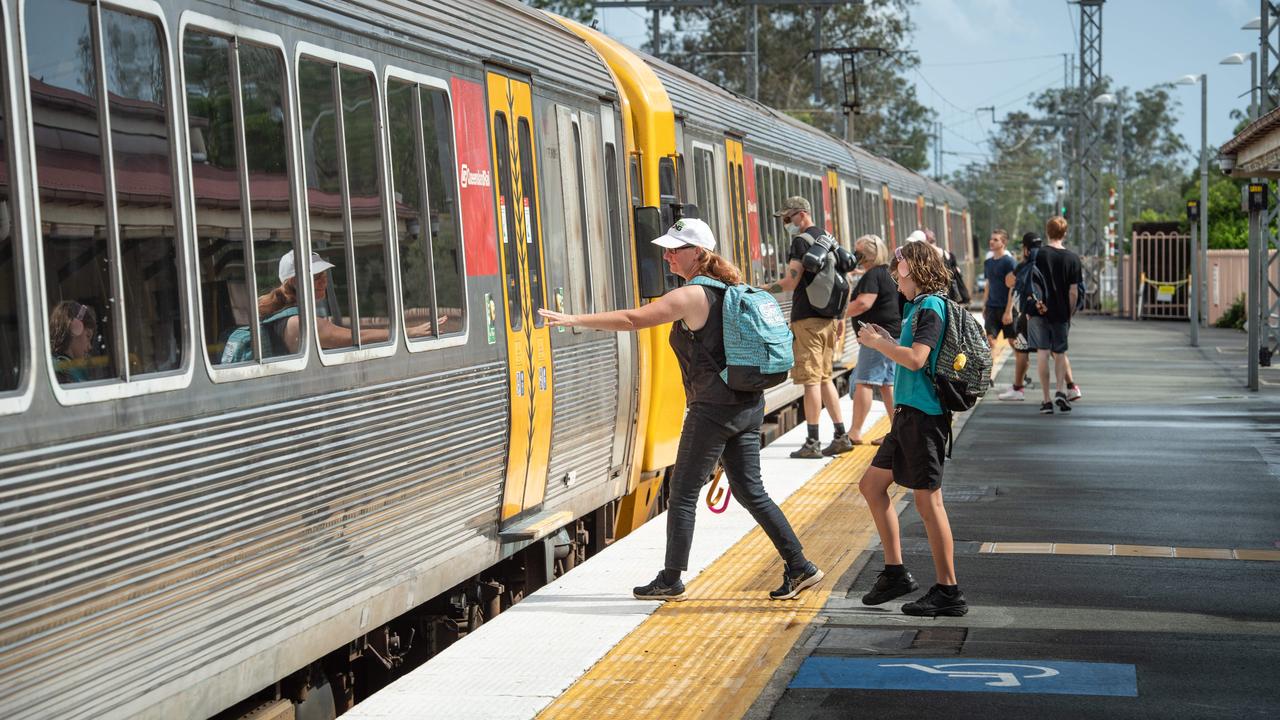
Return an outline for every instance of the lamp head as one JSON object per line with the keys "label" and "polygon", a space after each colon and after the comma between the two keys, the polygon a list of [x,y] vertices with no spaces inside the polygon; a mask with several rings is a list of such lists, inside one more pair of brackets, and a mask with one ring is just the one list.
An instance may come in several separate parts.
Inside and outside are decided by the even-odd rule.
{"label": "lamp head", "polygon": [[1249,57],[1249,53],[1232,53],[1220,61],[1220,64],[1225,65],[1240,65],[1245,64]]}
{"label": "lamp head", "polygon": [[1182,85],[1195,85],[1199,83],[1200,76],[1194,75],[1184,75],[1175,82],[1175,84]]}
{"label": "lamp head", "polygon": [[1243,30],[1259,30],[1261,27],[1261,17],[1257,16],[1252,19],[1246,23],[1240,28]]}
{"label": "lamp head", "polygon": [[1117,103],[1116,95],[1112,93],[1103,93],[1094,98],[1092,102],[1099,105],[1113,105]]}

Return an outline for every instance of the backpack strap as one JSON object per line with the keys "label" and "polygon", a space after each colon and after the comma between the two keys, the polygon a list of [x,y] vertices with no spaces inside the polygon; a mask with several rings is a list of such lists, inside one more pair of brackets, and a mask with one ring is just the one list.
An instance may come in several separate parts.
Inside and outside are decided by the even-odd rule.
{"label": "backpack strap", "polygon": [[[936,367],[941,350],[942,344],[945,340],[949,322],[952,302],[945,292],[940,292],[929,293],[926,297],[930,296],[937,297],[943,304],[942,320],[943,324],[939,337],[937,346],[931,350],[931,357],[926,364],[927,377],[933,382],[936,377]],[[918,312],[926,310],[922,299]]]}
{"label": "backpack strap", "polygon": [[698,275],[690,279],[687,284],[704,286],[724,290],[728,287],[725,283],[710,277],[702,275]]}

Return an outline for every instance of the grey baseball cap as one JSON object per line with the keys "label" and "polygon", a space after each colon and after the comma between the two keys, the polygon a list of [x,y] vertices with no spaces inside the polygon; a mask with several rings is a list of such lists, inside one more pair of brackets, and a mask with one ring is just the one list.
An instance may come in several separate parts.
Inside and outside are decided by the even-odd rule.
{"label": "grey baseball cap", "polygon": [[810,202],[805,198],[801,196],[793,196],[786,199],[783,203],[781,208],[773,213],[773,217],[782,217],[787,214],[798,211],[802,211],[812,214],[812,210]]}

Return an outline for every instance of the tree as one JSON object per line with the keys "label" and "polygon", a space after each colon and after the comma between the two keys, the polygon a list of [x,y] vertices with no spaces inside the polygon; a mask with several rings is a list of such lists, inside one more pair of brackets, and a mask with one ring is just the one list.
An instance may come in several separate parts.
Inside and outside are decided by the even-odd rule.
{"label": "tree", "polygon": [[[927,166],[927,145],[934,113],[919,102],[913,86],[904,76],[919,63],[914,55],[904,52],[911,40],[910,12],[917,0],[868,0],[819,10],[794,6],[758,9],[759,100],[837,136],[842,135],[844,90],[839,64],[828,56],[822,61],[824,69],[820,97],[814,102],[813,39],[820,12],[824,46],[875,46],[894,51],[889,57],[865,53],[858,57],[858,84],[864,113],[854,118],[857,143],[917,171]],[[752,59],[748,53],[752,7],[738,2],[723,2],[711,7],[678,11],[674,15],[677,38],[673,48],[664,46],[662,58],[741,95],[749,94]]]}

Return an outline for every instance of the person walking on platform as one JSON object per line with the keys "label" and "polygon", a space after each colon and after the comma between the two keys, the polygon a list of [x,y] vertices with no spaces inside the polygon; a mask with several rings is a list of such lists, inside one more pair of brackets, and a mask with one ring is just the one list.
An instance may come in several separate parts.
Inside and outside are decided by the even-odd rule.
{"label": "person walking on platform", "polygon": [[1008,240],[1008,233],[1001,228],[992,231],[989,241],[991,256],[984,261],[984,275],[986,282],[984,293],[983,312],[984,326],[988,341],[993,348],[997,339],[1002,333],[1007,341],[1013,341],[1015,336],[1013,331],[1011,318],[1007,321],[1010,290],[1006,282],[1007,277],[1013,274],[1017,264],[1011,254],[1006,251]]}
{"label": "person walking on platform", "polygon": [[1003,281],[1009,291],[1009,300],[1002,319],[1004,325],[1012,327],[1014,334],[1009,342],[1015,354],[1015,368],[1014,379],[1009,389],[999,393],[998,399],[1004,401],[1021,401],[1025,399],[1025,389],[1032,386],[1028,372],[1032,350],[1027,338],[1027,327],[1032,293],[1029,277],[1036,256],[1043,243],[1040,237],[1034,232],[1025,232],[1021,238],[1022,258],[1011,273],[1005,276]]}
{"label": "person walking on platform", "polygon": [[[687,569],[694,529],[697,503],[701,488],[719,461],[723,464],[732,495],[745,507],[765,532],[785,563],[782,585],[770,593],[772,600],[790,599],[822,580],[824,572],[806,558],[801,544],[785,515],[764,489],[761,477],[760,455],[764,402],[763,392],[732,390],[719,374],[727,364],[723,339],[723,289],[699,285],[685,285],[640,308],[580,315],[538,310],[551,326],[579,327],[612,331],[632,331],[674,322],[669,339],[681,369],[688,404],[675,465],[670,479],[665,566],[653,581],[632,591],[637,599],[684,600],[686,589],[679,576]],[[717,243],[707,223],[697,219],[681,219],[653,243],[664,248],[664,257],[672,273],[687,280],[703,275],[730,286],[742,282],[739,269],[713,251]]]}
{"label": "person walking on platform", "polygon": [[[786,272],[779,281],[763,288],[775,293],[792,291],[791,327],[794,334],[793,353],[796,362],[791,374],[793,383],[804,387],[803,405],[808,437],[802,447],[790,454],[794,458],[815,458],[847,452],[854,447],[846,433],[838,394],[833,381],[833,365],[835,349],[842,331],[845,301],[836,302],[839,307],[835,313],[827,314],[825,307],[818,307],[813,297],[821,285],[814,285],[821,275],[805,268],[803,261],[817,241],[834,242],[826,231],[814,225],[809,200],[797,195],[786,199],[774,216],[782,218],[788,233],[792,239]],[[819,422],[824,405],[835,427],[833,440],[824,449],[819,438]]]}
{"label": "person walking on platform", "polygon": [[[855,242],[856,255],[864,272],[854,289],[847,313],[855,323],[876,324],[886,329],[895,339],[900,331],[899,291],[889,269],[889,255],[886,243],[877,235],[864,235]],[[878,387],[888,416],[892,417],[894,404],[893,394],[894,362],[872,347],[860,345],[853,377],[853,417],[849,432],[850,442],[855,445],[862,444],[862,426],[869,414],[873,399],[873,387]],[[877,438],[871,444],[880,445],[883,439]]]}
{"label": "person walking on platform", "polygon": [[941,492],[946,444],[950,427],[931,377],[930,368],[936,364],[946,320],[946,306],[940,295],[946,295],[951,277],[942,258],[926,243],[909,243],[895,250],[894,276],[907,299],[900,338],[896,343],[884,328],[867,324],[859,330],[858,341],[883,353],[897,364],[895,375],[895,409],[891,429],[859,483],[859,489],[868,504],[884,550],[885,566],[872,589],[862,599],[863,604],[878,605],[918,589],[917,583],[903,564],[898,520],[888,489],[892,482],[912,490],[915,505],[924,522],[936,572],[936,583],[919,599],[902,605],[902,613],[915,616],[962,616],[969,610],[958,584],[954,563],[953,539]]}
{"label": "person walking on platform", "polygon": [[[1044,279],[1047,290],[1041,315],[1030,317],[1028,323],[1028,340],[1037,353],[1038,373],[1042,388],[1043,402],[1040,409],[1041,414],[1053,414],[1055,403],[1059,412],[1071,413],[1070,401],[1080,397],[1080,391],[1069,377],[1069,368],[1067,357],[1070,323],[1076,311],[1079,297],[1079,285],[1083,279],[1081,262],[1078,256],[1063,246],[1068,224],[1064,218],[1056,215],[1046,223],[1047,247],[1042,248],[1035,258],[1035,265]],[[1053,358],[1055,383],[1057,390],[1054,401],[1050,399],[1049,370],[1048,362],[1051,353]]]}

